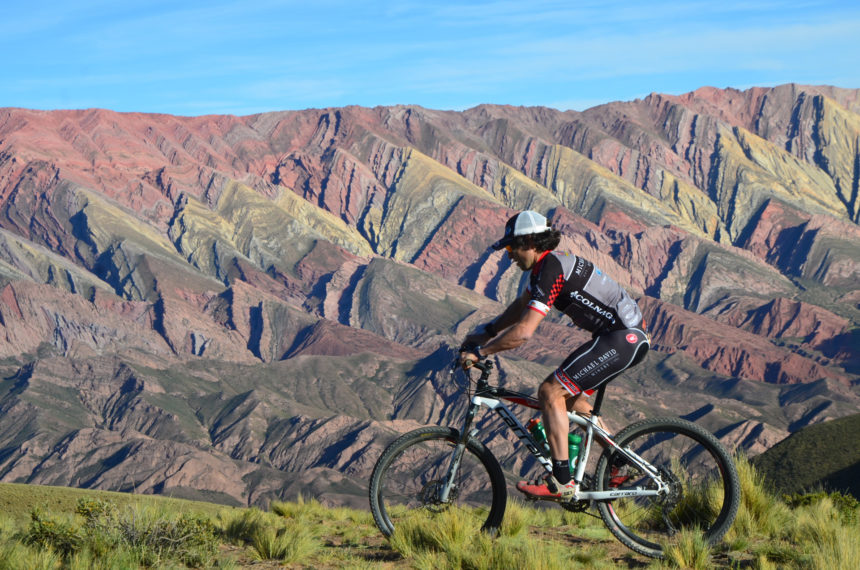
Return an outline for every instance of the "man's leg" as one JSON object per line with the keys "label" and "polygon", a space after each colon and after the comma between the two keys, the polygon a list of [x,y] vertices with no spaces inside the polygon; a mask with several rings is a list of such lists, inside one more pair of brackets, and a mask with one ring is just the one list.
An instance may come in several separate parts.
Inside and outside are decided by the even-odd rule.
{"label": "man's leg", "polygon": [[[576,396],[567,400],[567,410],[575,412],[586,417],[590,417],[593,407],[584,391]],[[603,430],[608,430],[601,416],[597,418],[597,423]]]}
{"label": "man's leg", "polygon": [[540,385],[538,396],[551,453],[553,465],[553,475],[560,484],[567,484],[570,480],[570,470],[568,440],[569,422],[567,415],[567,401],[571,394],[551,376]]}
{"label": "man's leg", "polygon": [[567,399],[567,411],[574,411],[582,415],[588,416],[591,413],[592,407],[587,395],[583,392],[574,397]]}
{"label": "man's leg", "polygon": [[569,421],[567,415],[567,406],[570,393],[551,376],[541,384],[538,394],[538,399],[540,404],[548,441],[553,458],[561,460],[568,459],[567,435],[569,430]]}
{"label": "man's leg", "polygon": [[540,481],[533,483],[522,481],[517,484],[517,489],[534,498],[553,499],[569,499],[574,497],[576,490],[575,484],[571,481],[569,460],[568,437],[569,424],[566,401],[571,394],[551,375],[541,385],[538,392],[538,396],[551,453],[553,468],[553,476],[544,481]]}
{"label": "man's leg", "polygon": [[648,349],[648,336],[640,329],[625,329],[600,335],[575,350],[550,377],[543,381],[539,389],[538,396],[553,461],[553,476],[548,479],[548,484],[530,484],[523,481],[516,485],[519,490],[534,498],[566,499],[576,495],[576,485],[570,480],[568,443],[569,421],[567,417],[568,408],[581,413],[591,413],[593,407],[582,395],[583,391],[593,390],[625,369],[638,362]]}

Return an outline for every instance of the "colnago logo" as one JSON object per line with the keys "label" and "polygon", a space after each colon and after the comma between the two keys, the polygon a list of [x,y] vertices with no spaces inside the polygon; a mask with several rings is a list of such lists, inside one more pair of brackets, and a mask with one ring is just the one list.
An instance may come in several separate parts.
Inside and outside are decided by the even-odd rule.
{"label": "colnago logo", "polygon": [[583,296],[578,289],[570,294],[574,299],[584,306],[606,319],[612,324],[615,324],[615,318],[611,311],[602,308],[593,301]]}

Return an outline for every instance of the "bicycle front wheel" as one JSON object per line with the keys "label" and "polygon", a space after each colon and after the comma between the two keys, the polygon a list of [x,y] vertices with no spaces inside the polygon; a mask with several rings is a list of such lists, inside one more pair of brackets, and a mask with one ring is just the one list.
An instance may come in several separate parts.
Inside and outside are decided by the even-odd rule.
{"label": "bicycle front wheel", "polygon": [[[740,486],[736,468],[730,455],[714,436],[696,424],[679,418],[656,418],[635,423],[618,434],[616,441],[619,447],[632,451],[658,470],[661,479],[669,485],[665,493],[654,496],[631,496],[598,502],[598,509],[603,520],[611,532],[626,546],[646,556],[662,558],[664,547],[676,541],[681,530],[699,529],[709,544],[716,544],[729,529],[736,515],[740,499]],[[598,462],[595,477],[598,490],[617,491],[657,488],[655,480],[613,449],[607,449]]]}
{"label": "bicycle front wheel", "polygon": [[436,514],[456,510],[456,517],[494,535],[501,524],[505,509],[507,496],[506,484],[499,462],[484,445],[470,437],[455,472],[449,495],[444,501],[441,495],[451,467],[455,449],[460,438],[458,430],[448,427],[428,427],[415,430],[400,437],[386,448],[375,465],[370,482],[370,506],[376,524],[384,535],[390,536],[398,524],[410,517]]}

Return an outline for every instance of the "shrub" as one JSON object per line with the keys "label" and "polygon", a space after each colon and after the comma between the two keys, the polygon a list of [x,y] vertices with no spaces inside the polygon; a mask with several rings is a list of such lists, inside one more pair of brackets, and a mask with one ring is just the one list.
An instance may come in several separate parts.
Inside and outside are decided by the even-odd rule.
{"label": "shrub", "polygon": [[161,512],[138,508],[133,508],[117,519],[116,526],[120,542],[137,554],[144,565],[154,565],[166,560],[177,560],[189,566],[196,567],[204,565],[218,552],[218,529],[209,519],[183,513],[176,517],[170,516],[165,512]]}
{"label": "shrub", "polygon": [[530,513],[531,509],[527,509],[520,501],[509,501],[505,513],[499,533],[502,536],[518,536],[528,532]]}
{"label": "shrub", "polygon": [[813,499],[813,503],[797,508],[796,518],[790,530],[790,541],[803,545],[812,566],[819,568],[856,568],[857,561],[860,560],[860,528],[854,523],[845,524],[844,503],[837,505],[827,493]]}
{"label": "shrub", "polygon": [[255,535],[263,528],[275,524],[271,517],[256,507],[239,511],[222,511],[218,516],[223,532],[224,537],[231,542],[235,544],[250,544],[253,540]]}
{"label": "shrub", "polygon": [[118,510],[117,506],[111,502],[98,499],[82,498],[77,501],[75,512],[86,520],[88,524],[95,524],[115,520]]}
{"label": "shrub", "polygon": [[105,558],[116,557],[119,553],[127,560],[134,560],[136,565],[155,565],[171,560],[193,567],[204,566],[215,556],[219,544],[217,528],[209,519],[187,514],[171,515],[164,511],[131,508],[121,514],[114,503],[83,499],[78,502],[76,509],[77,518],[45,516],[38,508],[31,512],[31,522],[21,541],[26,545],[48,549],[56,553],[69,564],[79,567],[101,566]]}
{"label": "shrub", "polygon": [[51,549],[46,549],[42,548],[36,549],[28,547],[19,542],[10,542],[0,544],[0,570],[19,570],[23,569],[32,570],[53,570],[62,566],[62,558],[58,553]]}
{"label": "shrub", "polygon": [[46,515],[39,509],[34,509],[31,513],[31,521],[22,542],[27,545],[50,549],[56,552],[61,556],[65,558],[80,550],[83,543],[83,538],[82,534],[73,521]]}
{"label": "shrub", "polygon": [[524,525],[534,517],[540,518],[544,513],[520,505],[514,508],[514,520],[503,525],[502,530],[498,537],[493,538],[477,529],[471,521],[472,515],[456,509],[450,509],[432,516],[419,511],[413,516],[399,522],[390,540],[391,547],[410,560],[412,568],[435,570],[442,568],[477,570],[489,570],[499,568],[527,568],[541,570],[562,569],[584,565],[595,566],[606,560],[606,550],[601,547],[590,549],[573,548],[554,540],[542,540],[525,532]]}
{"label": "shrub", "polygon": [[858,523],[858,511],[860,511],[860,503],[855,497],[837,492],[828,493],[824,491],[819,491],[814,493],[787,495],[783,497],[787,505],[795,509],[802,506],[810,506],[826,500],[830,501],[839,514],[843,524],[850,525]]}
{"label": "shrub", "polygon": [[789,524],[792,517],[790,509],[776,497],[768,492],[761,475],[744,455],[737,455],[736,462],[741,488],[741,503],[735,520],[726,537],[727,541],[742,544],[748,537],[756,535],[764,535],[770,537],[777,537]]}
{"label": "shrub", "polygon": [[291,502],[273,501],[270,506],[270,511],[274,514],[287,519],[299,519],[303,520],[314,519],[318,520],[327,519],[331,516],[333,510],[323,506],[317,499],[305,499],[302,495],[298,495],[296,502]]}

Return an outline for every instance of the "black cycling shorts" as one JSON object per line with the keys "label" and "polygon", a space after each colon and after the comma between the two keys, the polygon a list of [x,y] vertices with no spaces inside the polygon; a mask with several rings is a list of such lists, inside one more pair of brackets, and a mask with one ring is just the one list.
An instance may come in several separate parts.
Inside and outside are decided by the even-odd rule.
{"label": "black cycling shorts", "polygon": [[641,328],[630,328],[604,333],[596,336],[589,342],[575,350],[559,367],[553,375],[574,397],[583,392],[590,393],[602,384],[610,380],[626,369],[640,362],[650,348],[650,342],[646,333]]}

